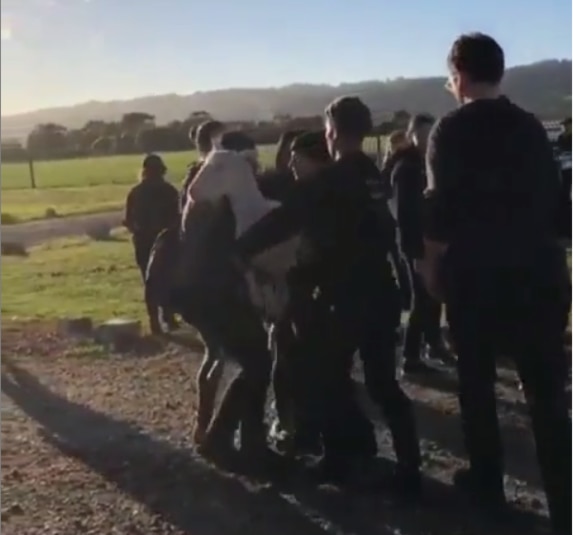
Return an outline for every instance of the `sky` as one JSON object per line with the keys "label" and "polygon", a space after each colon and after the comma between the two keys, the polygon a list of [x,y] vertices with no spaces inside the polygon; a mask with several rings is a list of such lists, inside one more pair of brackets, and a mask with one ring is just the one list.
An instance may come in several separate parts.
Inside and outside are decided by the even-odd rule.
{"label": "sky", "polygon": [[342,0],[122,0],[1,0],[1,114],[8,115],[40,108],[69,105],[92,100],[103,101],[166,93],[188,94],[197,91],[234,87],[273,87],[297,82],[333,84],[364,80],[446,75],[445,57],[451,43],[461,32],[480,31],[493,35],[505,49],[507,65],[523,64],[549,58],[572,58],[571,0]]}

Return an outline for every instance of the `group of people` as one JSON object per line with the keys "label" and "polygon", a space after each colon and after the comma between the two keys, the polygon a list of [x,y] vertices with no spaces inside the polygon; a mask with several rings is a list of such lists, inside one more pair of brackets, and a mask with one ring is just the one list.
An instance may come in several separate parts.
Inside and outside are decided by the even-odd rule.
{"label": "group of people", "polygon": [[[243,468],[269,467],[283,455],[293,458],[321,457],[309,470],[319,480],[343,484],[368,473],[378,450],[373,425],[358,404],[352,374],[354,354],[362,361],[366,391],[385,419],[392,436],[397,462],[390,481],[396,494],[412,501],[422,494],[420,447],[412,404],[396,377],[396,351],[402,311],[411,310],[404,338],[405,373],[431,373],[423,357],[453,359],[440,334],[444,309],[457,364],[461,420],[470,467],[455,473],[454,484],[487,511],[497,514],[505,510],[503,458],[495,398],[496,360],[500,354],[514,359],[528,403],[554,532],[571,534],[571,426],[566,389],[568,370],[564,344],[571,297],[571,280],[556,216],[562,184],[542,123],[502,95],[500,87],[504,72],[504,51],[493,38],[480,33],[463,35],[454,42],[448,56],[448,85],[459,106],[437,121],[429,115],[415,115],[406,132],[390,136],[390,150],[381,170],[361,147],[373,127],[370,109],[357,97],[339,97],[326,108],[323,132],[290,132],[281,139],[273,172],[260,172],[255,143],[242,132],[229,132],[215,120],[201,125],[193,136],[201,158],[189,168],[180,193],[163,179],[166,169],[159,156],[146,156],[141,181],[128,195],[125,224],[134,236],[136,259],[144,278],[152,331],[161,332],[160,309],[168,329],[176,326],[175,313],[199,330],[207,350],[198,377],[199,397],[193,438],[200,453],[217,463],[240,462]],[[215,395],[226,358],[240,364],[215,411]],[[271,382],[278,418],[271,434],[276,448],[270,449],[264,414]],[[235,432],[240,431],[240,447],[235,447]]]}

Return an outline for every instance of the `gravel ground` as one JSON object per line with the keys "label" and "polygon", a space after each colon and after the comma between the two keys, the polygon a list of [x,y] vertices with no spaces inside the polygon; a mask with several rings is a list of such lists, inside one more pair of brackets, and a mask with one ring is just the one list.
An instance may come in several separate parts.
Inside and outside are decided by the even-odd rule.
{"label": "gravel ground", "polygon": [[[330,488],[314,488],[295,477],[280,484],[253,480],[220,472],[193,454],[189,436],[195,393],[193,378],[200,359],[188,349],[173,345],[132,355],[91,355],[75,342],[55,334],[49,326],[38,324],[2,329],[2,526],[4,535],[140,534],[240,535],[310,535],[321,534],[346,535],[479,535],[545,533],[546,523],[543,500],[523,401],[512,372],[502,371],[499,389],[501,414],[507,451],[508,495],[516,504],[515,525],[491,526],[455,494],[450,483],[453,470],[461,465],[463,454],[455,394],[455,376],[446,369],[433,384],[405,384],[415,402],[424,452],[427,497],[422,505],[406,508],[383,492],[366,494]],[[382,457],[391,458],[387,430],[378,419],[376,424]]]}

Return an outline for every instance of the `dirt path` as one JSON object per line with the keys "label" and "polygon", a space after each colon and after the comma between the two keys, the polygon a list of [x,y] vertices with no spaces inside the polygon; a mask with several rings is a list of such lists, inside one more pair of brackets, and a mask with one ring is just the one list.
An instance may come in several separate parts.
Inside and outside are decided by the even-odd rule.
{"label": "dirt path", "polygon": [[27,247],[41,243],[52,239],[84,234],[86,230],[91,226],[96,226],[102,224],[107,224],[113,227],[120,226],[123,216],[121,211],[81,215],[51,219],[34,221],[12,225],[2,225],[1,234],[2,241],[7,242],[18,242]]}
{"label": "dirt path", "polygon": [[[403,507],[389,493],[362,493],[315,487],[294,476],[272,484],[218,471],[195,455],[190,442],[191,414],[195,399],[194,376],[200,359],[186,350],[172,346],[154,355],[96,357],[53,334],[36,328],[28,332],[6,331],[2,336],[2,529],[8,535],[90,534],[171,535],[294,535],[526,535],[544,533],[545,523],[531,436],[526,426],[525,409],[511,372],[503,372],[500,384],[501,416],[506,446],[509,496],[520,511],[515,515],[516,525],[493,526],[466,505],[451,487],[451,472],[462,463],[463,454],[455,394],[456,378],[448,369],[433,384],[405,383],[415,402],[423,450],[427,502],[417,506]],[[370,406],[369,411],[375,421],[384,466],[392,456],[387,428]]]}

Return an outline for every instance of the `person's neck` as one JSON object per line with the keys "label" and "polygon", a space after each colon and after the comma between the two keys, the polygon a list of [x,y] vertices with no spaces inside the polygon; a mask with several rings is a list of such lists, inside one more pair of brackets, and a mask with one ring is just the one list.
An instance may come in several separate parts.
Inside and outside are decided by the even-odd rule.
{"label": "person's neck", "polygon": [[466,95],[464,98],[464,104],[466,104],[480,100],[493,100],[498,99],[501,95],[501,91],[499,86],[484,85],[478,84],[473,87]]}

